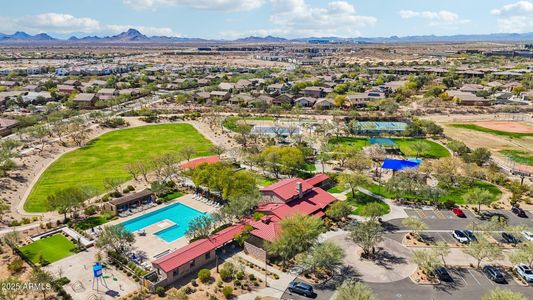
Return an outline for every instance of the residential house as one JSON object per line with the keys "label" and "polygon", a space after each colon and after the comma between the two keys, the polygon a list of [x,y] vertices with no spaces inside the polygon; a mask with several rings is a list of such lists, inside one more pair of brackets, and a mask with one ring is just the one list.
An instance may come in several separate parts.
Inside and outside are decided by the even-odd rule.
{"label": "residential house", "polygon": [[288,91],[289,87],[285,84],[284,84],[278,83],[280,84],[271,84],[267,86],[266,91],[271,94],[278,94],[276,95],[282,94]]}
{"label": "residential house", "polygon": [[231,92],[227,91],[212,91],[210,94],[210,99],[212,100],[217,99],[220,101],[227,101],[229,100],[231,96]]}
{"label": "residential house", "polygon": [[303,91],[304,98],[305,97],[322,98],[326,96],[327,93],[326,92],[324,87],[310,86],[312,87],[306,87]]}
{"label": "residential house", "polygon": [[51,93],[47,92],[28,92],[27,94],[22,96],[22,100],[26,103],[38,103],[36,102],[43,103],[51,101],[52,101],[53,97],[52,99]]}
{"label": "residential house", "polygon": [[24,86],[20,89],[23,91],[32,92],[40,92],[41,90],[41,88],[37,85],[31,84],[29,85]]}
{"label": "residential house", "polygon": [[492,104],[492,100],[486,99],[469,92],[464,92],[456,90],[449,90],[448,89],[447,94],[454,99],[457,103],[457,104],[467,106],[487,106]]}
{"label": "residential house", "polygon": [[79,90],[77,86],[71,85],[67,85],[63,84],[61,85],[57,85],[57,88],[59,92],[66,94],[70,94],[74,92],[79,92]]}
{"label": "residential house", "polygon": [[485,87],[479,84],[464,84],[460,89],[461,92],[465,92],[474,93],[474,94],[478,92],[484,91]]}
{"label": "residential house", "polygon": [[272,105],[283,106],[281,105],[292,106],[293,104],[293,100],[292,95],[288,94],[281,94],[273,99],[271,103]]}
{"label": "residential house", "polygon": [[308,108],[313,107],[316,101],[316,99],[311,97],[300,97],[294,101],[295,105],[298,105],[302,107]]}
{"label": "residential house", "polygon": [[235,87],[234,84],[225,82],[223,82],[218,85],[218,89],[222,91],[229,92],[231,93]]}
{"label": "residential house", "polygon": [[247,91],[253,88],[254,87],[254,83],[252,81],[244,79],[240,79],[234,86],[237,91]]}
{"label": "residential house", "polygon": [[102,88],[104,89],[100,89],[96,94],[98,98],[102,100],[106,100],[111,99],[119,95],[119,91],[117,89],[111,88]]}
{"label": "residential house", "polygon": [[335,105],[332,99],[324,98],[320,98],[322,99],[317,99],[317,100],[314,106],[315,109],[324,110],[334,109]]}
{"label": "residential house", "polygon": [[98,98],[95,93],[80,93],[73,99],[73,103],[79,108],[93,108]]}
{"label": "residential house", "polygon": [[18,125],[18,121],[12,119],[0,118],[0,136],[3,137],[11,134],[14,128],[15,129]]}

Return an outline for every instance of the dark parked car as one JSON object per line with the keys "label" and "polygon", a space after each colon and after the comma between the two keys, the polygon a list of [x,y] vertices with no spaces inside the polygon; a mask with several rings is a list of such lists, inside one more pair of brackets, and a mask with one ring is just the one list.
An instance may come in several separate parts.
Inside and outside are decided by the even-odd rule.
{"label": "dark parked car", "polygon": [[520,242],[515,236],[509,233],[503,232],[501,235],[503,239],[506,243],[517,244]]}
{"label": "dark parked car", "polygon": [[453,282],[453,279],[447,270],[443,267],[438,267],[434,272],[438,279],[442,281],[449,282]]}
{"label": "dark parked car", "polygon": [[502,273],[496,267],[488,265],[487,265],[483,267],[484,274],[485,273],[486,274],[488,278],[495,282],[505,284],[503,283],[507,283],[507,281]]}
{"label": "dark parked car", "polygon": [[294,281],[290,283],[288,288],[290,292],[291,292],[302,295],[308,297],[313,297],[315,294],[312,286],[306,283]]}
{"label": "dark parked car", "polygon": [[527,216],[525,212],[522,208],[517,207],[513,207],[511,210],[513,213],[519,217],[526,218],[524,217],[528,217]]}
{"label": "dark parked car", "polygon": [[468,230],[465,230],[463,231],[465,235],[466,235],[470,243],[471,242],[476,242],[477,240],[477,239],[472,231]]}
{"label": "dark parked car", "polygon": [[499,221],[506,222],[507,222],[508,218],[506,215],[500,213],[494,212],[483,212],[481,215],[481,219],[484,220],[491,220],[495,219]]}

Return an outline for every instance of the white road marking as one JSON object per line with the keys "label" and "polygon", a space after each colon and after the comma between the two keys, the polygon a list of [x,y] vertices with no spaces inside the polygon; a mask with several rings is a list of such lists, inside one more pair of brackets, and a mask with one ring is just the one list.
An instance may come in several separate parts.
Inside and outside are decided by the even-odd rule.
{"label": "white road marking", "polygon": [[472,270],[468,269],[467,270],[477,283],[477,284],[481,286],[481,284],[471,271]]}

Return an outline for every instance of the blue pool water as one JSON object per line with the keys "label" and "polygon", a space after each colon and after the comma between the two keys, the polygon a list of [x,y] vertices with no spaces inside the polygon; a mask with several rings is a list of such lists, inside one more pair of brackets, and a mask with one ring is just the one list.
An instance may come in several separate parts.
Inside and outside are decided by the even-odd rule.
{"label": "blue pool water", "polygon": [[190,220],[200,215],[206,214],[201,212],[180,203],[176,203],[160,209],[127,221],[122,223],[127,231],[134,232],[162,221],[167,220],[171,221],[177,225],[175,225],[159,231],[154,234],[157,236],[167,242],[171,242],[185,235]]}

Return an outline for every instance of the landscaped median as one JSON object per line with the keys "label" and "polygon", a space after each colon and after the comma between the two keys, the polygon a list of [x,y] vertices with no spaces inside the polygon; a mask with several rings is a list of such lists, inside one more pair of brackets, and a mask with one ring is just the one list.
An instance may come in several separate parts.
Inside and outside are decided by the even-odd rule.
{"label": "landscaped median", "polygon": [[47,204],[47,197],[61,190],[72,187],[82,187],[90,189],[94,194],[105,192],[104,179],[109,178],[123,182],[133,178],[126,170],[127,165],[139,160],[150,161],[164,154],[171,153],[178,153],[180,149],[186,146],[192,147],[195,152],[193,156],[204,156],[210,154],[211,143],[190,124],[165,124],[136,127],[109,132],[89,142],[86,146],[64,154],[47,168],[35,184],[24,206],[25,210],[29,212],[45,212],[50,210]]}

